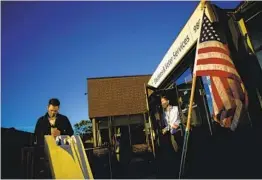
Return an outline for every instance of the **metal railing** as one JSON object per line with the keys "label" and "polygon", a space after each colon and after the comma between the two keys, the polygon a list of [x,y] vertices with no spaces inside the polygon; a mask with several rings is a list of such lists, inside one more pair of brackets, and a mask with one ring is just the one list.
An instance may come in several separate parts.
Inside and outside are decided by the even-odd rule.
{"label": "metal railing", "polygon": [[24,147],[23,149],[22,147],[21,154],[21,164],[23,169],[22,170],[22,174],[23,178],[29,179],[34,178],[34,170],[35,172],[34,163],[35,165],[34,156],[35,158],[34,154],[35,150],[34,147]]}
{"label": "metal railing", "polygon": [[47,160],[44,153],[44,147],[28,146],[30,147],[23,147],[21,151],[22,178],[28,179],[45,178],[51,178],[49,171],[50,170],[48,164]]}

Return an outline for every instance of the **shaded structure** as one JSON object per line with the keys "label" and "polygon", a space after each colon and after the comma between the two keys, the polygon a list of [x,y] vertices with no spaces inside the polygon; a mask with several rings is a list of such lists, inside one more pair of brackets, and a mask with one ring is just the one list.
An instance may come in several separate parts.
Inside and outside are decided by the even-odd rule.
{"label": "shaded structure", "polygon": [[14,128],[1,128],[1,165],[2,163],[1,170],[1,178],[6,179],[18,179],[22,178],[25,173],[22,164],[22,160],[25,158],[31,158],[29,157],[25,157],[22,152],[23,148],[31,146],[33,143],[34,138],[33,133],[26,132],[18,130]]}
{"label": "shaded structure", "polygon": [[151,75],[139,75],[135,76],[108,77],[96,78],[87,78],[88,90],[88,96],[89,116],[92,121],[93,125],[93,129],[94,147],[100,146],[106,142],[110,144],[115,145],[114,139],[114,135],[122,133],[122,138],[126,138],[127,142],[131,146],[135,144],[143,144],[147,141],[147,137],[145,127],[146,123],[147,125],[146,114],[147,109],[146,104],[145,85],[148,81]]}
{"label": "shaded structure", "polygon": [[[171,161],[170,165],[173,178],[178,178],[175,171],[180,171],[183,178],[262,178],[261,172],[256,164],[261,164],[262,160],[261,152],[262,144],[255,137],[261,137],[262,97],[262,88],[261,84],[262,80],[262,51],[261,26],[258,26],[262,16],[262,6],[261,2],[244,1],[240,3],[239,6],[233,9],[223,9],[211,3],[206,14],[210,17],[215,17],[219,20],[214,23],[212,28],[216,29],[223,34],[227,40],[227,45],[230,50],[230,57],[248,93],[249,103],[246,116],[240,120],[236,131],[232,132],[227,129],[220,126],[214,119],[214,110],[212,102],[212,93],[210,89],[211,83],[209,76],[198,76],[196,79],[190,126],[190,137],[185,139],[188,143],[187,147],[186,160],[179,168],[173,166],[175,159]],[[187,119],[188,114],[193,75],[197,50],[197,42],[201,35],[211,35],[199,30],[199,25],[201,18],[201,2],[197,7],[168,50],[154,72],[148,83],[147,89],[155,91],[148,97],[150,114],[154,125],[161,111],[159,93],[164,92],[170,96],[170,103],[178,104],[181,119]],[[161,141],[161,134],[155,138],[156,159],[163,159],[162,154],[166,154],[163,149],[164,141]],[[157,164],[165,173],[166,168],[167,170],[165,161]],[[161,132],[160,126],[154,126],[154,133]],[[219,96],[225,98],[224,94],[219,92]],[[222,87],[217,90],[222,92]],[[222,174],[220,170],[223,166]],[[209,65],[213,63],[206,63]]]}

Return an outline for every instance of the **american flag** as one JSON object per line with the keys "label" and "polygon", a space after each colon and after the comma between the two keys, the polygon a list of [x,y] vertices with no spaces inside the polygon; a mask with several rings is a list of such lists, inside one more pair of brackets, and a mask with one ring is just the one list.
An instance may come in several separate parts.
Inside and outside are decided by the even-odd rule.
{"label": "american flag", "polygon": [[235,130],[247,104],[247,94],[245,90],[244,86],[238,73],[230,56],[230,52],[224,35],[221,30],[221,25],[219,28],[219,22],[217,23],[211,22],[207,15],[206,15],[204,11],[200,32],[200,36],[198,41],[194,73],[197,76],[207,76],[210,78],[211,86],[210,88],[211,92],[213,108],[214,116],[214,120],[222,126],[227,128],[231,128],[231,130]]}

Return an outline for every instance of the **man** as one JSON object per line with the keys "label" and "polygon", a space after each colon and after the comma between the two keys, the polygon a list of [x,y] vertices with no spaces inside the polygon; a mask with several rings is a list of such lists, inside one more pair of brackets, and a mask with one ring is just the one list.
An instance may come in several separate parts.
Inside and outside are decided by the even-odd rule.
{"label": "man", "polygon": [[[162,96],[161,99],[161,103],[163,110],[163,112],[161,118],[162,136],[160,136],[161,140],[161,156],[160,161],[166,165],[160,170],[160,174],[161,178],[168,179],[173,179],[178,177],[181,154],[182,144],[183,138],[181,137],[181,133],[180,126],[181,120],[179,114],[178,106],[172,106],[169,101],[169,100],[166,96]],[[173,152],[175,151],[176,153]]]}
{"label": "man", "polygon": [[[162,130],[162,134],[166,136],[170,136],[170,139],[173,147],[176,152],[178,151],[178,145],[179,144],[180,146],[181,134],[181,128],[180,130],[181,119],[180,119],[178,106],[173,106],[169,104],[169,101],[167,97],[166,96],[162,96],[161,99],[161,104],[163,108],[163,114],[162,118],[164,126],[164,127]],[[177,142],[178,140],[178,144],[177,145]]]}
{"label": "man", "polygon": [[36,124],[35,130],[35,134],[38,146],[39,145],[43,145],[44,143],[44,136],[47,135],[51,135],[55,137],[59,136],[60,135],[67,135],[72,136],[74,133],[71,124],[69,120],[66,116],[63,115],[58,113],[59,112],[60,102],[58,99],[55,98],[51,99],[50,98],[47,109],[47,113],[43,116],[39,118]]}

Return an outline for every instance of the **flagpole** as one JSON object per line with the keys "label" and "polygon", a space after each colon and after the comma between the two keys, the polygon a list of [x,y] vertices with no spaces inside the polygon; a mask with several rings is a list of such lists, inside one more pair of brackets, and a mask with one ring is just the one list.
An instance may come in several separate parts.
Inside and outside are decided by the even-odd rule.
{"label": "flagpole", "polygon": [[190,102],[189,107],[187,120],[186,131],[189,131],[190,130],[190,126],[192,113],[192,109],[194,97],[196,82],[196,75],[194,74],[193,76],[192,85],[190,98]]}
{"label": "flagpole", "polygon": [[[186,160],[187,148],[188,142],[190,131],[190,126],[192,113],[192,109],[194,97],[196,84],[196,80],[197,76],[193,73],[192,85],[190,99],[189,107],[188,112],[186,128],[185,133],[183,147],[181,159],[179,175],[179,178],[180,180],[184,173],[185,164]],[[203,14],[204,14],[204,10],[206,2],[206,0],[201,0],[201,10],[203,10]],[[201,28],[200,29],[200,34],[201,32]],[[201,23],[202,25],[202,21],[201,19]],[[201,25],[199,26],[201,27]],[[192,71],[194,72],[194,70]],[[199,40],[198,41],[199,43]],[[194,67],[195,69],[195,66]]]}
{"label": "flagpole", "polygon": [[[194,72],[193,74],[192,86],[191,90],[190,101],[189,107],[188,114],[187,122],[186,131],[189,131],[190,129],[190,124],[191,120],[192,110],[193,103],[195,90],[196,82],[196,76]],[[206,0],[201,0],[201,10],[205,11],[204,10],[206,4]],[[200,34],[201,32],[201,27],[200,29]]]}
{"label": "flagpole", "polygon": [[196,81],[196,76],[195,74],[193,75],[192,86],[190,98],[189,110],[188,111],[187,121],[185,133],[183,147],[181,159],[179,175],[179,178],[180,180],[184,173],[184,171],[186,159],[187,148],[188,142],[190,131],[190,125],[192,112],[192,108],[194,97]]}

